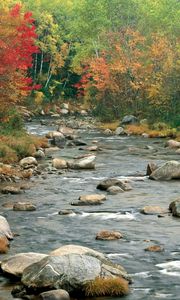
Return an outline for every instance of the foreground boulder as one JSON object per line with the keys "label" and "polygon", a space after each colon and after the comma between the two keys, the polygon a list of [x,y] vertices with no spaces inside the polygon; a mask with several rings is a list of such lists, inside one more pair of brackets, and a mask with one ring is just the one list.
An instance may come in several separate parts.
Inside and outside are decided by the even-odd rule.
{"label": "foreground boulder", "polygon": [[149,177],[150,179],[159,180],[167,180],[176,179],[180,179],[180,162],[176,161],[168,161],[160,167],[153,171]]}
{"label": "foreground boulder", "polygon": [[11,231],[10,227],[5,217],[1,216],[0,217],[0,236],[5,236],[6,238],[11,240],[12,238],[13,240],[13,235]]}
{"label": "foreground boulder", "polygon": [[102,261],[94,257],[82,254],[68,254],[61,256],[49,256],[43,259],[39,262],[33,264],[26,268],[23,273],[22,278],[22,283],[27,287],[33,289],[65,289],[67,292],[75,294],[82,290],[87,282],[93,281],[97,278],[115,278],[128,277],[127,273],[121,268],[123,267],[118,268],[118,266],[108,261]]}
{"label": "foreground boulder", "polygon": [[24,270],[26,268],[30,265],[39,261],[48,256],[45,254],[30,252],[26,253],[21,253],[14,255],[10,256],[2,261],[1,266],[1,270],[2,268],[3,272],[19,277],[21,277]]}
{"label": "foreground boulder", "polygon": [[169,208],[173,215],[173,216],[178,217],[180,217],[180,198],[177,199],[170,203]]}
{"label": "foreground boulder", "polygon": [[132,188],[129,183],[126,182],[122,180],[113,178],[108,179],[104,180],[97,185],[97,189],[103,190],[107,190],[112,186],[119,186],[122,190],[127,191],[132,190]]}
{"label": "foreground boulder", "polygon": [[95,162],[96,156],[94,155],[90,155],[92,156],[83,157],[85,158],[76,159],[72,161],[68,161],[67,164],[68,162],[68,167],[72,169],[95,169]]}

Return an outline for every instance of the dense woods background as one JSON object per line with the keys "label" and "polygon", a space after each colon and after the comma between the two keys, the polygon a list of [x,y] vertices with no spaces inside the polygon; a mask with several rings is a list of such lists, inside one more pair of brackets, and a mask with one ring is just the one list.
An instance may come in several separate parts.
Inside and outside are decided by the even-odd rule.
{"label": "dense woods background", "polygon": [[179,52],[180,4],[178,0],[50,0],[26,0],[19,2],[12,0],[1,0],[0,7],[0,117],[2,121],[13,106],[23,101],[35,107],[66,101],[66,100],[73,104],[83,103],[84,107],[92,109],[93,113],[106,122],[121,117],[126,113],[131,113],[143,118],[147,118],[152,121],[163,120],[175,126],[180,126],[180,86],[179,82],[180,66]]}

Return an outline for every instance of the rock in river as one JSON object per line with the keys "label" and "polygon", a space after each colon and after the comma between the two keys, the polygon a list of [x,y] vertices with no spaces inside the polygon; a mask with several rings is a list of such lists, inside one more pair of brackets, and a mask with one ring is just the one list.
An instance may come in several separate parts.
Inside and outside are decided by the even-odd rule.
{"label": "rock in river", "polygon": [[53,290],[41,293],[40,296],[40,300],[70,300],[70,296],[69,296],[68,292],[62,289],[57,289],[59,290]]}
{"label": "rock in river", "polygon": [[97,277],[102,278],[115,278],[128,277],[127,273],[120,268],[116,265],[108,261],[102,261],[94,257],[82,254],[68,254],[61,256],[49,256],[43,259],[39,262],[33,264],[26,268],[23,273],[22,278],[22,282],[26,287],[34,289],[64,289],[70,293],[77,293],[82,290],[84,286],[88,281],[94,281]]}
{"label": "rock in river", "polygon": [[11,231],[10,227],[5,217],[1,216],[0,217],[0,236],[5,236],[6,238],[11,240],[12,238],[13,240],[13,235]]}
{"label": "rock in river", "polygon": [[104,180],[97,185],[97,189],[104,190],[106,190],[112,186],[119,186],[122,190],[127,191],[132,190],[132,188],[129,183],[127,183],[122,180],[114,178],[112,178]]}
{"label": "rock in river", "polygon": [[121,238],[124,236],[121,233],[116,231],[103,230],[101,231],[98,233],[97,232],[96,239],[97,240],[116,240]]}
{"label": "rock in river", "polygon": [[158,180],[167,180],[176,179],[180,179],[180,162],[176,161],[168,161],[160,167],[156,169],[156,170],[152,172],[149,178],[151,179]]}
{"label": "rock in river", "polygon": [[15,255],[9,256],[10,257],[4,259],[1,264],[1,268],[4,272],[14,276],[21,277],[24,270],[26,268],[30,265],[39,261],[48,256],[45,254],[31,252],[27,252],[29,253],[20,253]]}
{"label": "rock in river", "polygon": [[84,158],[78,159],[76,159],[72,161],[68,161],[68,167],[72,169],[95,169],[95,162],[96,156],[94,155],[90,155],[92,156],[88,156]]}
{"label": "rock in river", "polygon": [[173,215],[173,216],[180,217],[180,198],[179,198],[175,200],[170,203],[169,208]]}
{"label": "rock in river", "polygon": [[168,213],[168,210],[160,207],[161,206],[147,206],[143,207],[140,211],[142,213],[148,215],[155,215]]}
{"label": "rock in river", "polygon": [[16,211],[32,211],[36,210],[36,206],[30,202],[18,202],[13,205],[13,210]]}
{"label": "rock in river", "polygon": [[106,196],[102,194],[93,194],[89,195],[84,195],[80,196],[78,201],[72,202],[71,205],[95,205],[102,204],[105,199],[106,201]]}

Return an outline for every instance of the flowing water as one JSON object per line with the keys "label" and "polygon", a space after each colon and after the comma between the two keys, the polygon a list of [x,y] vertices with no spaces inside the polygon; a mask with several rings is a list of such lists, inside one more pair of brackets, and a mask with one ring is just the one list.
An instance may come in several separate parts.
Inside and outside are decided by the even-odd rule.
{"label": "flowing water", "polygon": [[[128,137],[106,136],[96,130],[79,130],[79,136],[91,146],[93,140],[97,140],[102,151],[97,153],[95,170],[79,171],[74,170],[68,171],[63,174],[49,174],[44,180],[41,175],[34,177],[31,181],[31,188],[20,195],[2,195],[0,199],[1,205],[6,202],[25,201],[31,201],[37,205],[37,210],[32,212],[16,212],[1,206],[1,214],[6,217],[13,231],[18,234],[11,243],[9,254],[32,251],[46,253],[66,244],[75,244],[89,247],[107,254],[111,260],[124,266],[133,279],[131,287],[131,293],[124,299],[129,300],[145,299],[149,300],[160,299],[176,300],[180,299],[180,219],[168,215],[160,218],[156,215],[143,215],[138,211],[146,205],[157,205],[167,209],[170,202],[180,195],[180,186],[179,181],[152,181],[145,177],[146,169],[148,162],[153,161],[160,164],[168,160],[176,160],[180,159],[175,153],[164,148],[165,139],[144,139],[140,137]],[[106,201],[100,206],[85,206],[77,207],[71,206],[71,202],[78,199],[79,195],[97,193],[96,185],[102,180],[111,177],[138,177],[132,181],[133,190],[116,195],[108,195]],[[96,233],[103,229],[121,231],[124,235],[124,239],[113,241],[101,241],[95,240]],[[11,300],[12,283],[0,276],[0,300]],[[51,155],[54,157],[72,158],[84,153],[78,147],[61,149]],[[33,133],[43,134],[51,129],[34,122],[28,125],[28,130]],[[154,244],[164,247],[164,251],[157,253],[144,251],[145,248]],[[70,215],[59,215],[58,212],[63,209],[74,209]],[[104,296],[103,300],[111,299]],[[1,255],[2,260],[6,255]]]}

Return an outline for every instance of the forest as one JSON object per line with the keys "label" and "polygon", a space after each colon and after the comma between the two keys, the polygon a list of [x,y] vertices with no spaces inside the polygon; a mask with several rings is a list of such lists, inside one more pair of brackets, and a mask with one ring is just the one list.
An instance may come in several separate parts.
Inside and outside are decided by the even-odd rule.
{"label": "forest", "polygon": [[80,103],[103,121],[111,121],[117,119],[121,119],[124,114],[134,114],[141,118],[146,118],[151,121],[164,121],[175,127],[180,126],[180,86],[179,82],[180,66],[179,54],[180,4],[179,0],[54,0],[50,1],[44,0],[31,0],[18,2],[13,0],[1,0],[0,8],[0,117],[2,122],[9,118],[10,111],[14,111],[16,105],[23,104],[38,108],[44,106],[50,107],[55,103],[61,103],[67,101],[75,106]]}

